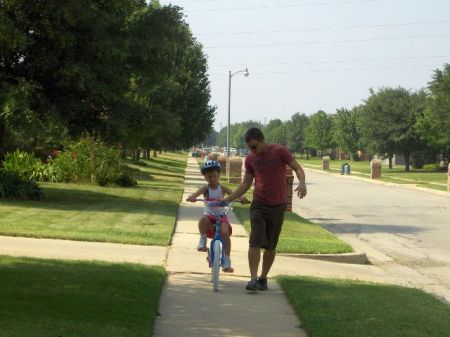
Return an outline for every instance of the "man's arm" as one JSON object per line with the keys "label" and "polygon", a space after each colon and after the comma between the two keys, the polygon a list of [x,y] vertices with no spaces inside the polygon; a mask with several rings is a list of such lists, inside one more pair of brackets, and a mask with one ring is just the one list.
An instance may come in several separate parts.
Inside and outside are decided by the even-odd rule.
{"label": "man's arm", "polygon": [[246,173],[244,177],[243,181],[237,189],[233,192],[228,197],[224,198],[224,201],[229,202],[240,197],[249,190],[252,184],[254,176],[252,174]]}
{"label": "man's arm", "polygon": [[299,184],[295,190],[296,191],[299,198],[301,198],[305,197],[307,193],[307,189],[305,179],[305,174],[303,169],[299,163],[294,159],[289,165],[296,174],[297,177],[299,181]]}

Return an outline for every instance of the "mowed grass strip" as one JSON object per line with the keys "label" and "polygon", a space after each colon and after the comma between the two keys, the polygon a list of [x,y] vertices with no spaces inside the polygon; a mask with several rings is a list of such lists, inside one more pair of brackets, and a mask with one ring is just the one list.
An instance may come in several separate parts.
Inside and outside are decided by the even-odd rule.
{"label": "mowed grass strip", "polygon": [[0,337],[23,337],[60,336],[69,337],[92,336],[101,337],[150,336],[157,313],[158,303],[165,276],[164,268],[130,264],[111,264],[96,262],[78,262],[6,257],[0,255]]}
{"label": "mowed grass strip", "polygon": [[45,195],[44,201],[1,200],[0,209],[0,235],[37,237],[147,245],[168,245],[171,236],[183,190],[187,155],[182,153],[164,153],[155,158],[129,164],[140,185],[134,188],[102,187],[91,184],[40,183]]}
{"label": "mowed grass strip", "polygon": [[300,318],[303,327],[310,337],[378,337],[382,336],[397,337],[435,337],[450,336],[450,307],[432,296],[416,289],[346,280],[324,279],[305,277],[292,277],[282,276],[277,279]]}
{"label": "mowed grass strip", "polygon": [[[323,228],[319,225],[311,222],[291,212],[286,212],[284,221],[277,248],[277,253],[304,254],[325,254],[348,253],[353,251],[351,246],[340,240],[334,235]],[[235,205],[234,210],[236,215],[249,234],[250,232],[249,205]]]}

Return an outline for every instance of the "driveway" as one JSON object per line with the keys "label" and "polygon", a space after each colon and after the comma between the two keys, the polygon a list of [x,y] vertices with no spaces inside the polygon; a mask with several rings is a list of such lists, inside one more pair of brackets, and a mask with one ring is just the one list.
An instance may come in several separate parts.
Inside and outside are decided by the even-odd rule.
{"label": "driveway", "polygon": [[308,192],[307,198],[301,200],[294,198],[293,211],[314,222],[319,223],[349,243],[356,249],[366,252],[371,262],[405,280],[407,284],[424,289],[450,301],[450,194],[426,192],[409,187],[392,184],[377,183],[354,177],[320,172],[306,169]]}

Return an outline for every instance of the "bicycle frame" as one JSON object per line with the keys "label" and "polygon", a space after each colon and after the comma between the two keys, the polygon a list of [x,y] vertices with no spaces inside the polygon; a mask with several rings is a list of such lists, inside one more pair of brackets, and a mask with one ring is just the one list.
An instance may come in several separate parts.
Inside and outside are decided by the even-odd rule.
{"label": "bicycle frame", "polygon": [[[211,261],[214,261],[214,251],[213,247],[215,241],[219,240],[222,245],[221,260],[221,265],[223,265],[224,261],[226,245],[221,235],[221,221],[222,217],[226,216],[231,210],[234,203],[234,201],[227,204],[214,201],[210,202],[206,201],[207,200],[203,200],[206,208],[208,209],[209,213],[215,217],[214,232],[214,237],[210,243],[210,267],[211,265]],[[229,207],[223,213],[215,211],[210,207],[214,206],[222,206]]]}
{"label": "bicycle frame", "polygon": [[[222,217],[226,216],[232,208],[234,201],[227,204],[222,202],[212,201],[208,201],[201,199],[197,199],[197,201],[203,201],[209,213],[214,216],[215,220],[214,227],[214,236],[210,244],[210,248],[208,252],[208,261],[209,265],[212,270],[212,276],[213,290],[218,292],[219,275],[220,271],[220,267],[224,265],[225,252],[226,248],[226,244],[221,235],[221,221]],[[213,208],[214,206],[225,207],[229,207],[224,211],[218,211]],[[219,252],[220,250],[220,261],[216,260],[216,252],[215,246]],[[216,247],[217,242],[221,243]]]}

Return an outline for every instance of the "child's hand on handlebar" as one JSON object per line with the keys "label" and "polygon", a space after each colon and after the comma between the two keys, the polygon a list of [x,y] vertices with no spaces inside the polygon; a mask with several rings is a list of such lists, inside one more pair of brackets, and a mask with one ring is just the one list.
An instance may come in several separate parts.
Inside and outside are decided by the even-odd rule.
{"label": "child's hand on handlebar", "polygon": [[196,202],[197,198],[192,195],[189,195],[186,200],[186,201],[195,202]]}

